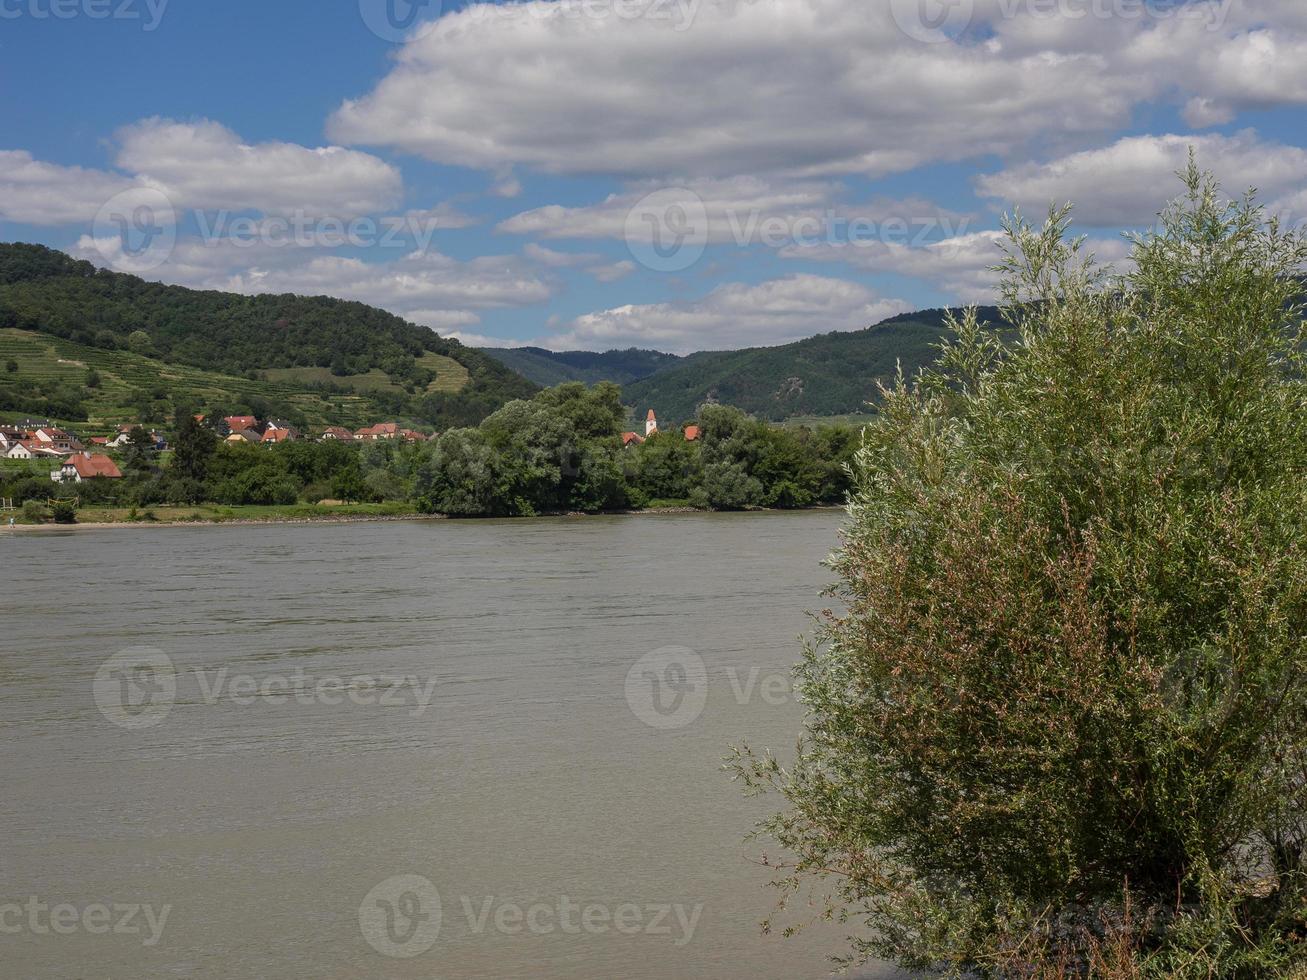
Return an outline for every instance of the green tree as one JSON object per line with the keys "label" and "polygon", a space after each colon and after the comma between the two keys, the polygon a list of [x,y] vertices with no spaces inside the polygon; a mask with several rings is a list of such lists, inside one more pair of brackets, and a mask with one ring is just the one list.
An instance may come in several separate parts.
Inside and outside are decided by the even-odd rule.
{"label": "green tree", "polygon": [[128,432],[128,440],[122,450],[126,470],[133,472],[148,472],[152,467],[152,461],[155,450],[155,440],[142,426],[135,426]]}
{"label": "green tree", "polygon": [[1003,344],[968,315],[934,371],[884,392],[881,414],[857,455],[854,507],[834,562],[844,614],[831,614],[798,670],[809,713],[805,740],[792,767],[743,750],[733,767],[752,789],[778,788],[789,806],[763,827],[795,857],[784,880],[792,888],[813,876],[829,884],[832,910],[866,925],[851,951],[957,977],[1263,977],[1297,975],[1307,961],[1307,407],[1300,280],[1307,244],[1268,222],[1250,200],[1229,204],[1191,165],[1187,197],[1166,212],[1159,231],[1135,241],[1134,271],[1119,280],[1097,269],[1066,236],[1067,212],[1056,212],[1041,230],[1014,219],[1003,295],[1019,339]]}
{"label": "green tree", "polygon": [[6,372],[12,374],[18,372],[19,366],[16,360],[11,358],[6,361]]}
{"label": "green tree", "polygon": [[149,334],[142,330],[134,330],[127,336],[127,345],[129,350],[141,356],[153,356],[155,352],[153,342]]}
{"label": "green tree", "polygon": [[195,420],[188,408],[182,407],[177,414],[172,470],[177,477],[202,485],[207,479],[210,464],[217,450],[218,442],[214,434]]}

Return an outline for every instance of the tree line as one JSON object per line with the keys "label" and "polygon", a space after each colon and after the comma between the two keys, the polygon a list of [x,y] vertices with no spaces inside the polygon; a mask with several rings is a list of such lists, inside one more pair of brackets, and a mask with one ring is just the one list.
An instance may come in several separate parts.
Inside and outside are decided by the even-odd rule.
{"label": "tree line", "polygon": [[223,442],[184,408],[178,411],[168,454],[158,454],[144,429],[135,429],[120,455],[123,480],[89,480],[73,488],[52,484],[47,476],[13,473],[0,482],[0,496],[39,500],[76,493],[84,503],[111,506],[146,506],[168,504],[285,505],[329,499],[345,502],[409,502],[422,512],[462,517],[508,517],[570,512],[591,513],[658,506],[683,506],[701,509],[796,508],[842,501],[849,487],[848,467],[858,444],[858,429],[843,425],[785,428],[765,423],[729,406],[704,405],[698,415],[699,438],[689,441],[681,429],[656,433],[642,442],[624,447],[623,432],[628,414],[618,386],[606,382],[590,387],[574,381],[507,404],[475,426],[451,429],[429,442],[289,442],[272,445]]}

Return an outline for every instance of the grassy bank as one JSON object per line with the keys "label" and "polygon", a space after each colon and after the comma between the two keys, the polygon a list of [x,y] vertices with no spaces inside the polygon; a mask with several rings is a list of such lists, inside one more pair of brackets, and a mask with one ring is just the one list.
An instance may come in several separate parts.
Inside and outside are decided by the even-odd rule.
{"label": "grassy bank", "polygon": [[[362,504],[225,505],[209,504],[128,508],[88,506],[77,511],[77,524],[82,525],[148,525],[152,524],[296,522],[382,519],[420,516],[412,503]],[[39,523],[45,526],[53,526],[50,521],[37,522],[25,521],[18,512],[13,514],[19,526],[32,526]]]}

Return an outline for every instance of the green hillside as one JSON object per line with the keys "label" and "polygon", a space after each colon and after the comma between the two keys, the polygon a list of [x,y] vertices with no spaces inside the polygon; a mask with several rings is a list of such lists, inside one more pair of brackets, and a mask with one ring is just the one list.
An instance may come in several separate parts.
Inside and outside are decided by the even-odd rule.
{"label": "green hillside", "polygon": [[[38,334],[75,345],[84,355],[64,358],[92,363],[103,354],[136,355],[118,360],[110,392],[115,400],[140,387],[124,379],[134,375],[129,365],[163,361],[171,370],[154,372],[153,387],[184,392],[183,367],[225,379],[197,386],[220,400],[238,392],[266,399],[272,411],[292,418],[298,405],[320,420],[345,423],[354,418],[401,417],[442,427],[475,423],[511,399],[530,396],[538,387],[490,357],[386,312],[361,303],[291,294],[250,296],[164,285],[105,270],[42,246],[0,243],[0,330]],[[74,383],[70,373],[57,367],[39,391],[22,386],[11,372],[0,371],[1,407],[45,413],[43,406],[78,392],[51,390],[57,380]],[[116,410],[101,393],[88,399],[97,410]],[[37,370],[50,370],[48,357],[36,353]]]}
{"label": "green hillside", "polygon": [[504,349],[482,348],[483,352],[535,383],[544,387],[575,381],[593,384],[604,380],[625,385],[676,365],[682,360],[679,356],[651,350],[631,349],[602,352],[578,351],[557,352],[535,347]]}
{"label": "green hillside", "polygon": [[49,416],[68,423],[85,423],[88,429],[107,430],[121,423],[140,421],[161,424],[170,420],[176,404],[184,403],[203,410],[211,407],[285,418],[310,426],[338,423],[357,427],[383,416],[385,407],[363,393],[313,391],[301,383],[240,377],[160,361],[122,350],[112,351],[86,346],[41,333],[0,328],[0,417]]}
{"label": "green hillside", "polygon": [[[623,399],[640,413],[651,406],[665,422],[679,422],[693,417],[697,406],[710,401],[736,406],[764,419],[781,420],[798,416],[836,416],[861,414],[875,396],[878,382],[891,380],[900,364],[907,375],[934,361],[936,348],[944,334],[945,310],[931,310],[901,315],[861,331],[828,333],[778,347],[692,354],[669,368],[625,386]],[[981,308],[981,319],[996,323],[1000,316],[996,308]]]}

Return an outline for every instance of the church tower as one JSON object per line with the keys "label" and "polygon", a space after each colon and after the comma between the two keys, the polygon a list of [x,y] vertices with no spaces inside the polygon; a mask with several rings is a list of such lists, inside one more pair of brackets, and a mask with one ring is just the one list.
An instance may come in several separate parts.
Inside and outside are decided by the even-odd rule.
{"label": "church tower", "polygon": [[656,432],[658,428],[656,417],[654,410],[651,408],[648,413],[646,424],[646,437],[650,436]]}

